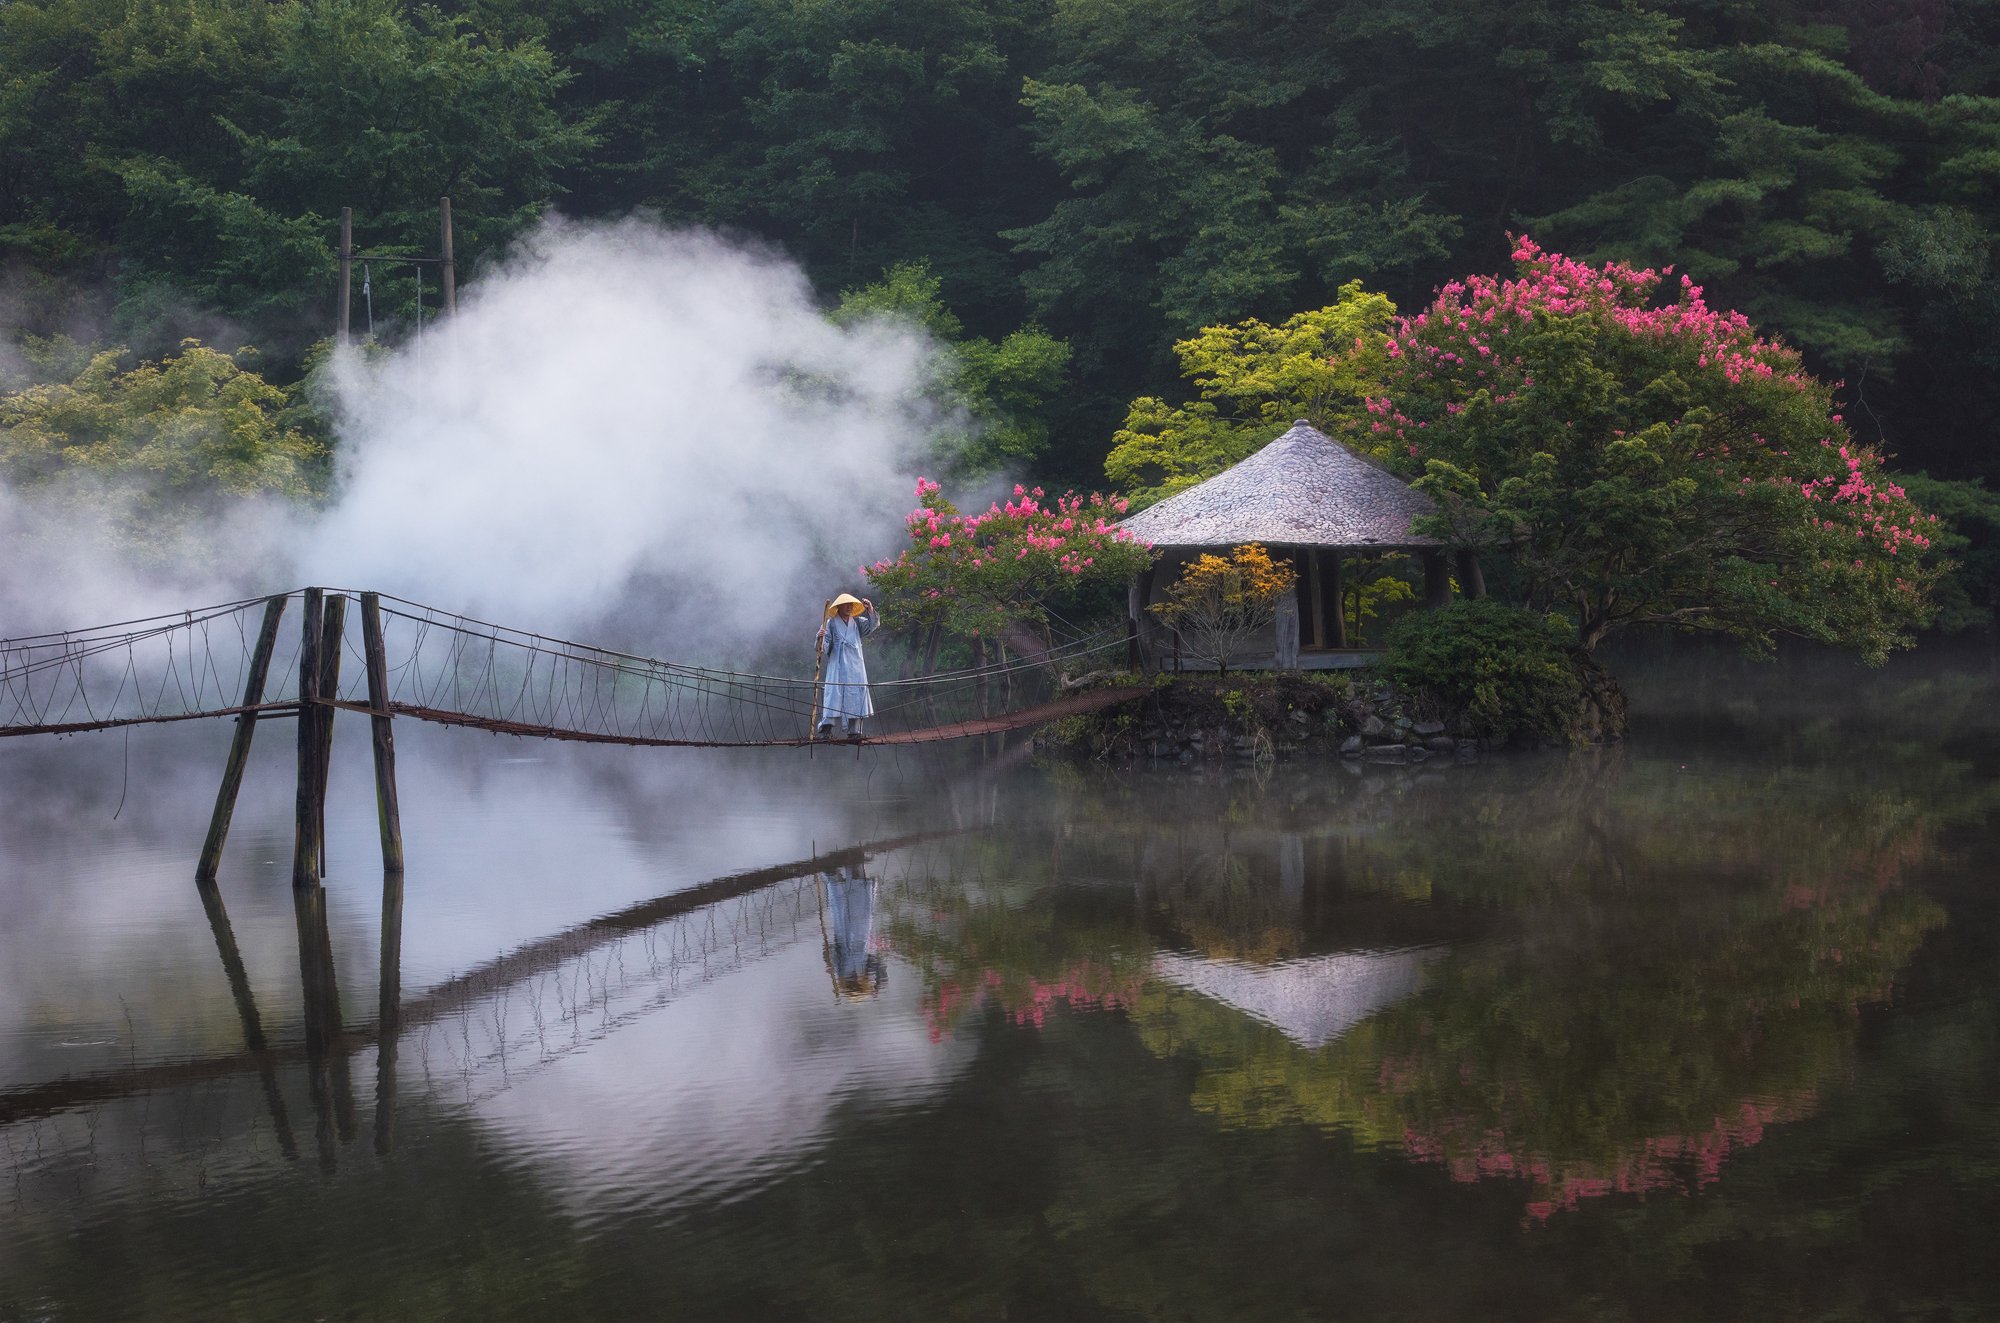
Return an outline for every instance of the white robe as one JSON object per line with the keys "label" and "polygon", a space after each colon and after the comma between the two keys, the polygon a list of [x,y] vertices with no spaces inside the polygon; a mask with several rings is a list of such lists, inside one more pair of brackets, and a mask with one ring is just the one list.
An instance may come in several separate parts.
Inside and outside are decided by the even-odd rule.
{"label": "white robe", "polygon": [[822,667],[823,685],[820,724],[827,725],[841,719],[854,720],[872,716],[873,710],[861,641],[875,631],[879,624],[879,616],[871,609],[852,619],[837,615],[826,620],[822,630],[825,650]]}

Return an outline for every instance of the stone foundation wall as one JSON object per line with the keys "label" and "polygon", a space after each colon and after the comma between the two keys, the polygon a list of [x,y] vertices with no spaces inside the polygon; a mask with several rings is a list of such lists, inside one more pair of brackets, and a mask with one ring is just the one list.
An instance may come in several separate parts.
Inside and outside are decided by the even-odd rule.
{"label": "stone foundation wall", "polygon": [[1420,696],[1404,694],[1370,671],[1327,675],[1253,673],[1237,676],[1162,677],[1150,694],[1110,709],[1058,721],[1036,733],[1036,747],[1109,760],[1197,763],[1324,756],[1373,763],[1471,762],[1511,743],[1505,733],[1476,730],[1463,712],[1438,711]]}

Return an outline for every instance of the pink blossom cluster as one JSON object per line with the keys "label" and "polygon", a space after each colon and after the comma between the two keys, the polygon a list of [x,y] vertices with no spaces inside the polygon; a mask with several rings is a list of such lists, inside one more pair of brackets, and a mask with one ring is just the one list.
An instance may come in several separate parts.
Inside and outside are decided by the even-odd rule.
{"label": "pink blossom cluster", "polygon": [[1466,1183],[1499,1178],[1522,1179],[1533,1185],[1535,1197],[1523,1207],[1528,1221],[1545,1222],[1559,1209],[1574,1211],[1582,1200],[1618,1194],[1674,1193],[1687,1196],[1716,1182],[1727,1159],[1735,1152],[1761,1142],[1769,1126],[1799,1120],[1816,1108],[1816,1094],[1804,1091],[1790,1096],[1744,1100],[1700,1134],[1648,1137],[1618,1155],[1609,1166],[1590,1160],[1562,1162],[1546,1154],[1523,1155],[1513,1152],[1503,1129],[1475,1130],[1470,1118],[1453,1118],[1425,1133],[1406,1127],[1403,1145],[1412,1158],[1444,1166],[1454,1181]]}
{"label": "pink blossom cluster", "polygon": [[1906,545],[1920,551],[1932,547],[1937,515],[1925,515],[1915,507],[1902,487],[1886,480],[1873,465],[1873,454],[1867,451],[1826,439],[1821,445],[1837,451],[1842,467],[1831,474],[1802,481],[1800,492],[1808,500],[1837,507],[1840,519],[1815,515],[1808,520],[1814,528],[1852,532],[1857,539],[1874,539],[1891,557],[1899,554]]}
{"label": "pink blossom cluster", "polygon": [[970,987],[958,981],[944,981],[922,998],[931,1041],[939,1042],[968,1010],[991,998],[1016,1026],[1043,1028],[1049,1012],[1059,1006],[1101,1010],[1124,1009],[1133,1004],[1144,985],[1143,974],[1122,975],[1087,958],[1048,981],[1032,975],[1009,975],[991,967],[984,969]]}
{"label": "pink blossom cluster", "polygon": [[1011,498],[991,503],[986,511],[962,515],[943,497],[939,483],[920,477],[917,481],[918,506],[905,517],[909,543],[896,557],[879,560],[862,572],[880,587],[905,589],[924,601],[1013,593],[1034,596],[1053,581],[1082,579],[1114,547],[1128,554],[1116,564],[1124,566],[1130,551],[1147,548],[1115,522],[1130,509],[1126,499],[1096,492],[1085,495],[1070,491],[1051,501],[1044,488],[1015,485]]}
{"label": "pink blossom cluster", "polygon": [[[1453,380],[1469,392],[1485,389],[1496,406],[1515,400],[1535,384],[1514,338],[1541,317],[1595,316],[1629,336],[1683,345],[1699,369],[1718,369],[1732,384],[1757,379],[1781,381],[1802,391],[1814,388],[1796,350],[1758,336],[1742,313],[1717,311],[1706,303],[1702,287],[1683,275],[1675,301],[1657,307],[1647,304],[1672,267],[1656,271],[1614,261],[1598,268],[1540,248],[1530,237],[1519,236],[1513,254],[1519,273],[1510,279],[1478,275],[1444,284],[1428,309],[1398,320],[1384,349],[1391,362],[1420,381]],[[1389,396],[1366,400],[1370,432],[1386,442],[1391,436],[1411,455],[1428,420],[1407,416]],[[1464,411],[1461,399],[1443,405],[1447,418]]]}

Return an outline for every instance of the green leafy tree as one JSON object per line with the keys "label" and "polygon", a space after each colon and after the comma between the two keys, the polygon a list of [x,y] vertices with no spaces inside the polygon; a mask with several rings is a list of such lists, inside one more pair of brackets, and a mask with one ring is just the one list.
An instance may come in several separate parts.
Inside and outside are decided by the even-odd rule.
{"label": "green leafy tree", "polygon": [[325,452],[301,431],[284,425],[290,397],[231,356],[189,340],[175,356],[122,369],[123,349],[94,353],[73,380],[32,386],[0,398],[0,475],[20,489],[53,488],[66,497],[111,505],[134,536],[142,537],[211,510],[218,499],[273,495],[293,500],[310,499],[316,491]]}
{"label": "green leafy tree", "polygon": [[534,39],[481,28],[446,11],[383,0],[168,0],[138,5],[52,0],[0,6],[0,252],[23,254],[80,290],[103,276],[116,281],[122,330],[145,347],[171,348],[184,328],[221,314],[273,333],[259,340],[304,344],[299,325],[325,299],[333,267],[334,217],[343,204],[356,208],[359,243],[432,253],[436,244],[436,198],[453,196],[462,262],[512,233],[559,194],[555,173],[578,160],[592,143],[587,117],[570,119],[554,103],[567,75]]}
{"label": "green leafy tree", "polygon": [[998,341],[964,336],[963,324],[941,299],[942,282],[923,261],[893,265],[877,283],[844,292],[832,316],[842,326],[868,320],[907,324],[923,331],[940,342],[936,373],[928,389],[947,420],[945,433],[937,438],[944,463],[957,473],[975,475],[1036,461],[1046,453],[1052,440],[1048,409],[1066,385],[1069,347],[1033,325],[1011,332]]}
{"label": "green leafy tree", "polygon": [[1661,625],[1729,634],[1761,649],[1782,633],[1846,647],[1878,661],[1930,620],[1940,565],[1933,546],[1936,526],[1885,473],[1879,454],[1850,437],[1827,386],[1805,372],[1795,350],[1758,337],[1744,317],[1715,311],[1685,276],[1674,303],[1650,305],[1661,275],[1614,263],[1598,268],[1546,253],[1523,238],[1513,281],[1479,277],[1446,285],[1431,308],[1401,321],[1388,348],[1385,386],[1356,432],[1384,444],[1441,505],[1431,530],[1464,545],[1509,551],[1529,583],[1530,606],[1568,614],[1586,651],[1628,625]]}
{"label": "green leafy tree", "polygon": [[1253,453],[1300,418],[1326,430],[1375,388],[1396,306],[1384,295],[1363,291],[1358,281],[1342,285],[1334,304],[1297,314],[1274,326],[1255,319],[1209,327],[1174,346],[1183,374],[1197,385],[1198,400],[1172,407],[1154,396],[1133,401],[1104,466],[1108,477],[1141,508],[1224,469]]}

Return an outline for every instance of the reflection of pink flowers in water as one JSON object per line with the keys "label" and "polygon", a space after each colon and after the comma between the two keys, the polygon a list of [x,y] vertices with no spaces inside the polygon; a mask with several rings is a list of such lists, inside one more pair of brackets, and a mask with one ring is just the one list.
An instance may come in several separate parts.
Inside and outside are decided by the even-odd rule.
{"label": "reflection of pink flowers in water", "polygon": [[1655,1136],[1618,1155],[1609,1166],[1596,1161],[1553,1161],[1546,1155],[1517,1154],[1510,1149],[1505,1133],[1498,1128],[1475,1134],[1470,1118],[1455,1118],[1425,1133],[1406,1127],[1403,1146],[1410,1157],[1445,1167],[1453,1181],[1465,1183],[1498,1178],[1524,1180],[1532,1184],[1534,1197],[1523,1206],[1527,1221],[1546,1222],[1558,1209],[1574,1211],[1582,1200],[1617,1194],[1696,1193],[1719,1180],[1723,1163],[1736,1151],[1761,1142],[1768,1126],[1798,1120],[1814,1109],[1817,1096],[1810,1090],[1788,1097],[1745,1100],[1733,1114],[1716,1117],[1713,1126],[1702,1134]]}
{"label": "reflection of pink flowers in water", "polygon": [[981,971],[970,987],[958,981],[943,981],[924,995],[922,1002],[931,1041],[940,1042],[969,1010],[989,1000],[998,1005],[1016,1026],[1042,1028],[1050,1010],[1058,1006],[1097,1010],[1129,1008],[1144,984],[1143,974],[1122,975],[1088,958],[1052,979],[1044,980],[1031,975],[1010,975],[989,967]]}

